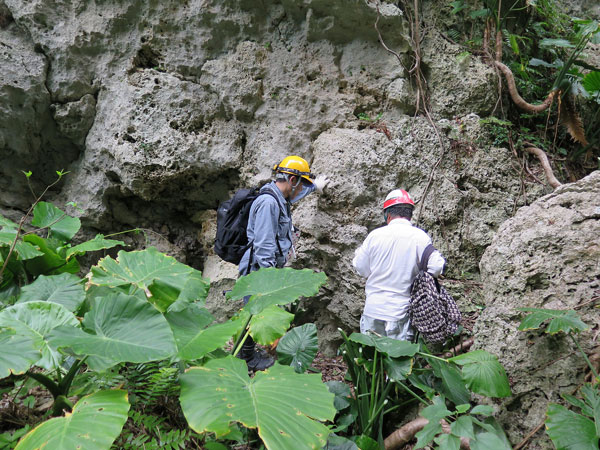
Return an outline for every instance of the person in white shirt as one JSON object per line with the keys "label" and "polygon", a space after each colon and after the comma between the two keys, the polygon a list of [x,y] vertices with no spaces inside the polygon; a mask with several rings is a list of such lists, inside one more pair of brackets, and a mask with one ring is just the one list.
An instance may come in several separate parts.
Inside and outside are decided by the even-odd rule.
{"label": "person in white shirt", "polygon": [[[365,287],[366,299],[360,322],[360,332],[365,333],[370,330],[379,335],[401,340],[413,340],[414,331],[410,324],[409,315],[410,292],[412,283],[418,273],[418,266],[425,247],[433,242],[426,232],[410,224],[415,203],[404,189],[395,189],[387,195],[383,207],[386,225],[372,231],[355,253],[353,265],[358,273],[367,279]],[[428,272],[437,278],[444,270],[445,260],[436,249],[431,255],[428,262]]]}

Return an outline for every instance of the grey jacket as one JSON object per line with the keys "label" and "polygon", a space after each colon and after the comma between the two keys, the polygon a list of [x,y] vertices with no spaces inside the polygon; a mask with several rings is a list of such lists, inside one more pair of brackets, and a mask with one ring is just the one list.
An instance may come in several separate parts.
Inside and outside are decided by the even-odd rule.
{"label": "grey jacket", "polygon": [[[248,241],[252,243],[242,258],[238,267],[240,275],[246,275],[250,257],[252,252],[252,261],[250,267],[250,272],[257,270],[262,267],[283,267],[287,261],[287,257],[292,245],[292,239],[293,227],[290,207],[290,203],[285,199],[273,180],[262,187],[259,191],[269,190],[274,193],[277,200],[270,195],[261,195],[254,200],[250,210],[247,231]],[[294,200],[299,200],[313,191],[315,187],[311,186],[302,190],[304,191]]]}

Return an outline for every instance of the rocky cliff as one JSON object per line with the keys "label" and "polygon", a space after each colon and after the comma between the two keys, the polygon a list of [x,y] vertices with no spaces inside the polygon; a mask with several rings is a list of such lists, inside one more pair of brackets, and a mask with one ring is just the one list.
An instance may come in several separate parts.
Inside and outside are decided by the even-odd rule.
{"label": "rocky cliff", "polygon": [[[309,159],[313,173],[324,173],[332,180],[323,196],[312,195],[295,207],[294,219],[301,232],[298,257],[291,265],[326,271],[330,281],[320,295],[304,306],[306,319],[317,321],[323,350],[334,351],[338,326],[356,330],[364,298],[363,285],[350,266],[353,252],[371,230],[382,223],[381,203],[389,190],[399,187],[409,190],[417,201],[418,224],[429,232],[450,263],[451,288],[465,312],[482,303],[490,305],[476,327],[479,334],[502,337],[492,313],[495,307],[509,308],[504,297],[519,298],[513,289],[499,292],[502,276],[521,282],[510,258],[522,257],[523,245],[512,246],[502,264],[481,262],[485,285],[478,284],[480,259],[501,225],[517,211],[553,189],[523,174],[523,161],[507,148],[494,145],[494,138],[479,120],[493,113],[498,103],[496,72],[477,56],[469,55],[439,31],[451,8],[443,1],[423,1],[423,9],[428,26],[422,42],[422,61],[429,89],[431,120],[416,113],[416,88],[411,76],[410,24],[397,4],[359,0],[188,0],[182,1],[0,0],[0,193],[0,212],[16,218],[32,201],[21,170],[32,170],[36,192],[53,181],[55,170],[70,170],[65,182],[53,188],[48,197],[60,206],[74,200],[88,233],[120,231],[137,227],[146,229],[147,241],[202,271],[212,282],[209,304],[222,318],[239,306],[225,303],[220,292],[235,283],[236,268],[219,260],[212,251],[216,206],[238,188],[268,181],[271,167],[289,153]],[[543,179],[542,168],[531,158],[531,172]],[[381,45],[374,25],[379,15],[378,28],[392,55]],[[522,217],[537,217],[540,206],[520,213]],[[500,236],[519,235],[521,231],[503,227]]]}

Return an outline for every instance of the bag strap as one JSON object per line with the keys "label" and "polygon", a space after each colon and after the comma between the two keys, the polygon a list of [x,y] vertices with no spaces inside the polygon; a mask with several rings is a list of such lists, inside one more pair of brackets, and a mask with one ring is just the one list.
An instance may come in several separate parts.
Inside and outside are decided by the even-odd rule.
{"label": "bag strap", "polygon": [[[259,191],[257,198],[261,195],[269,195],[276,200],[277,204],[279,208],[279,217],[281,216],[282,212],[282,210],[279,204],[279,201],[277,197],[274,193],[267,189],[261,192]],[[284,255],[283,254],[278,238],[277,240],[277,234],[276,232],[275,238],[276,244],[280,255]]]}
{"label": "bag strap", "polygon": [[[249,275],[251,267],[253,263],[254,250],[253,241],[249,242],[245,249],[250,248],[250,253],[248,261],[248,264],[245,275]],[[275,199],[279,208],[279,217],[281,216],[282,210],[279,204],[279,201],[277,197],[274,193],[267,189],[263,191],[259,191],[256,198],[261,195],[268,195]],[[284,255],[280,245],[279,241],[277,237],[277,231],[275,234],[275,241],[280,255]]]}
{"label": "bag strap", "polygon": [[419,271],[427,272],[428,262],[429,258],[434,251],[436,251],[435,247],[431,244],[428,244],[426,248],[425,248],[421,257],[421,260],[419,264]]}

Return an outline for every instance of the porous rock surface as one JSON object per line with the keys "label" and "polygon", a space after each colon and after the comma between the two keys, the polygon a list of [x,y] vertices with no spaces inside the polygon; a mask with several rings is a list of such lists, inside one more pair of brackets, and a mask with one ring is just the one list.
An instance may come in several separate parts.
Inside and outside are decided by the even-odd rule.
{"label": "porous rock surface", "polygon": [[[405,66],[409,60],[409,24],[396,4],[358,1],[274,1],[102,2],[83,0],[73,2],[0,0],[4,18],[0,32],[9,73],[0,90],[21,93],[22,101],[3,102],[2,154],[28,156],[10,160],[14,166],[2,167],[4,185],[2,208],[12,214],[27,207],[31,200],[20,170],[32,170],[41,187],[60,169],[71,171],[51,198],[60,205],[74,200],[86,230],[106,233],[139,227],[154,231],[177,248],[183,260],[209,274],[214,286],[208,302],[222,320],[239,306],[224,303],[221,292],[231,286],[237,275],[235,268],[218,260],[213,251],[215,207],[236,189],[269,180],[271,167],[288,154],[299,154],[310,161],[314,172],[327,174],[332,181],[323,197],[311,196],[294,209],[295,222],[303,230],[294,267],[306,266],[327,272],[331,282],[308,310],[318,323],[325,348],[334,349],[338,326],[355,329],[364,299],[362,282],[349,266],[354,251],[370,230],[381,224],[381,202],[389,190],[404,186],[419,201],[418,224],[428,230],[449,260],[452,274],[477,272],[477,262],[499,224],[512,215],[514,209],[548,189],[536,183],[520,184],[518,164],[508,150],[491,146],[489,134],[478,121],[496,105],[494,71],[476,57],[457,65],[460,48],[442,39],[433,27],[423,40],[423,63],[430,74],[432,122],[415,116],[416,90]],[[377,31],[400,60],[381,45]],[[373,27],[379,13],[378,30]]]}
{"label": "porous rock surface", "polygon": [[[515,216],[502,224],[491,245],[487,248],[480,262],[485,307],[475,326],[475,346],[497,354],[512,382],[513,395],[502,403],[500,419],[515,444],[543,421],[548,403],[560,401],[560,394],[573,392],[584,381],[587,365],[573,342],[563,333],[550,335],[537,330],[517,331],[524,314],[517,308],[574,309],[590,328],[578,336],[584,350],[590,354],[598,350],[597,336],[600,329],[600,318],[592,300],[600,294],[600,171],[596,171],[580,181],[559,187],[556,191],[519,210]],[[542,440],[527,448],[552,448],[551,442]]]}
{"label": "porous rock surface", "polygon": [[[332,181],[322,196],[312,195],[294,207],[294,222],[301,230],[297,257],[290,265],[325,271],[330,279],[318,296],[302,302],[298,320],[316,321],[322,350],[333,353],[339,340],[338,327],[356,331],[364,300],[364,284],[351,267],[352,256],[369,231],[382,224],[381,206],[387,192],[398,187],[408,189],[417,202],[414,221],[427,231],[448,260],[453,293],[464,311],[482,299],[460,283],[479,278],[479,260],[500,226],[518,210],[553,189],[523,175],[523,162],[509,149],[491,144],[497,139],[479,120],[493,113],[498,101],[495,72],[476,55],[469,55],[442,34],[452,6],[441,0],[425,0],[421,5],[427,26],[421,43],[422,63],[429,90],[431,120],[416,114],[417,88],[409,73],[413,64],[407,19],[396,3],[355,0],[190,0],[184,1],[0,0],[0,212],[15,221],[33,201],[22,171],[32,170],[32,188],[38,193],[55,179],[56,169],[71,172],[47,196],[60,207],[75,200],[86,234],[117,232],[137,227],[146,229],[146,242],[203,271],[212,283],[207,303],[220,321],[231,315],[240,305],[225,301],[222,293],[235,283],[238,268],[222,261],[213,253],[216,207],[237,189],[268,181],[271,167],[290,153],[306,157],[313,172],[327,175]],[[576,243],[571,228],[584,231],[597,222],[593,210],[558,206],[561,196],[571,195],[583,204],[586,189],[598,181],[597,175],[579,184],[564,186],[504,226],[482,262],[486,308],[476,330],[490,350],[500,354],[511,375],[519,369],[517,364],[544,363],[547,354],[533,355],[526,344],[530,335],[515,332],[517,315],[509,305],[574,304],[585,295],[574,284],[597,271],[591,264],[579,271],[555,272],[582,263],[577,252],[598,252],[592,244]],[[545,409],[532,383],[516,387],[511,409],[525,407],[537,419]],[[567,346],[563,340],[533,337],[534,347]],[[515,440],[532,421],[507,421]],[[527,155],[531,172],[543,180],[543,174],[533,157]],[[573,293],[558,280],[573,275]],[[538,224],[540,233],[552,231],[565,238],[537,237]],[[547,219],[545,205],[561,217]]]}

